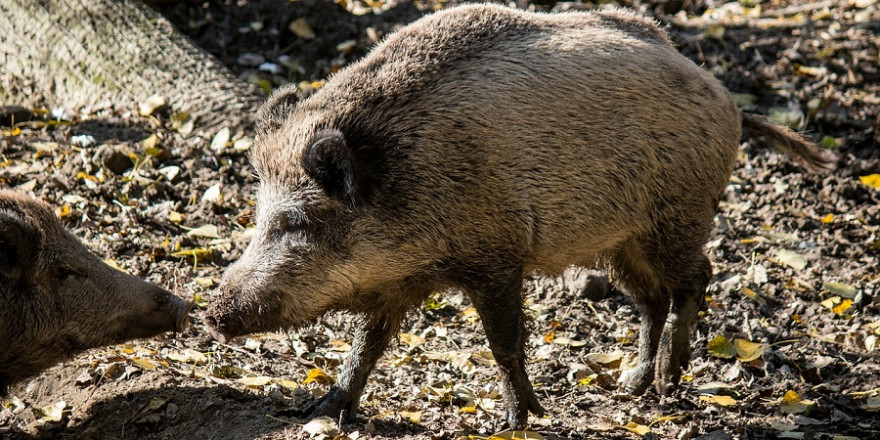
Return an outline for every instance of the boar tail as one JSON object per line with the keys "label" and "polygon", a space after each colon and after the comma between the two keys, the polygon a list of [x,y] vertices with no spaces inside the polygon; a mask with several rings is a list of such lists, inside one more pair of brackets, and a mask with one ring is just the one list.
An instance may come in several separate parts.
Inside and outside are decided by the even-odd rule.
{"label": "boar tail", "polygon": [[764,118],[756,115],[741,113],[743,128],[758,134],[764,135],[772,145],[780,151],[792,156],[803,166],[810,171],[817,172],[824,172],[832,170],[837,159],[831,154],[822,150],[819,146],[786,127],[780,126],[768,121]]}

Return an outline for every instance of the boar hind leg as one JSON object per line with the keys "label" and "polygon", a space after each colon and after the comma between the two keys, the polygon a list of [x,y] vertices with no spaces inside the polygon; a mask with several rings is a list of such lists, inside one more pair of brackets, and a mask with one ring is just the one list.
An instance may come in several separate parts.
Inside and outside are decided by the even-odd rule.
{"label": "boar hind leg", "polygon": [[692,277],[686,280],[673,290],[671,309],[666,321],[660,341],[655,382],[658,393],[664,394],[670,385],[678,383],[682,369],[687,367],[691,355],[690,344],[690,332],[691,326],[703,304],[707,287],[711,277],[711,265],[709,261],[703,254],[696,258],[699,263],[693,264]]}
{"label": "boar hind leg", "polygon": [[655,375],[655,362],[661,336],[670,306],[669,292],[659,284],[653,268],[644,256],[646,252],[637,242],[625,247],[616,260],[621,283],[635,304],[640,316],[640,327],[635,366],[623,372],[619,379],[623,391],[635,395],[641,395],[651,385]]}
{"label": "boar hind leg", "polygon": [[525,355],[524,351],[526,336],[522,306],[522,270],[514,270],[509,273],[493,277],[478,277],[481,281],[472,280],[468,293],[481,318],[491,350],[498,366],[505,403],[505,421],[509,428],[523,428],[527,423],[529,411],[539,416],[543,416],[544,410],[539,403],[525,369]]}
{"label": "boar hind leg", "polygon": [[391,340],[397,334],[403,315],[392,315],[374,316],[362,315],[358,317],[352,348],[344,363],[338,382],[327,394],[304,410],[305,415],[311,418],[323,416],[328,416],[335,420],[342,416],[348,421],[354,420],[368,376]]}

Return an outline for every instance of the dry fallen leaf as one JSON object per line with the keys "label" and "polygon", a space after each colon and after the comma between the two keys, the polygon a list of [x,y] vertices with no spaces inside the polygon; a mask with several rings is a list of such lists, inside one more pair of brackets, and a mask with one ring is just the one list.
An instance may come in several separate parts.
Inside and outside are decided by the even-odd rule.
{"label": "dry fallen leaf", "polygon": [[738,339],[740,338],[734,340],[734,344],[738,359],[742,362],[748,362],[760,358],[761,356],[769,346],[765,343],[758,343],[749,341],[745,339]]}
{"label": "dry fallen leaf", "polygon": [[237,382],[246,386],[253,387],[261,387],[269,384],[273,382],[273,380],[271,377],[261,376],[255,377],[247,377],[238,379]]}
{"label": "dry fallen leaf", "polygon": [[415,424],[419,424],[422,416],[422,411],[399,411],[399,415],[400,415],[408,419],[411,423]]}
{"label": "dry fallen leaf", "polygon": [[880,174],[872,174],[865,176],[859,176],[859,180],[864,184],[875,189],[880,189]]}
{"label": "dry fallen leaf", "polygon": [[639,424],[635,422],[630,422],[626,425],[620,427],[638,435],[643,436],[651,431],[649,427],[644,425]]}
{"label": "dry fallen leaf", "polygon": [[35,408],[34,410],[39,421],[44,422],[61,422],[64,417],[65,412],[69,412],[67,403],[64,401],[60,401],[53,404],[39,408]]}
{"label": "dry fallen leaf", "polygon": [[319,368],[314,368],[309,371],[306,378],[303,382],[303,384],[307,384],[312,382],[316,382],[322,384],[327,385],[331,384],[335,382],[335,380],[321,369]]}
{"label": "dry fallen leaf", "polygon": [[408,333],[399,333],[399,339],[408,345],[412,348],[416,347],[425,343],[426,342],[425,338],[420,337],[420,336]]}
{"label": "dry fallen leaf", "polygon": [[737,350],[733,343],[724,336],[719,334],[709,342],[707,348],[710,355],[717,357],[726,359],[731,358],[737,355]]}
{"label": "dry fallen leaf", "polygon": [[308,22],[305,18],[299,18],[299,19],[292,21],[288,27],[290,31],[299,37],[307,40],[314,39],[316,35]]}
{"label": "dry fallen leaf", "polygon": [[783,413],[792,414],[798,414],[805,413],[810,407],[814,405],[813,401],[803,399],[797,392],[790,390],[785,393],[780,404],[780,409]]}
{"label": "dry fallen leaf", "polygon": [[215,239],[220,239],[217,226],[211,224],[207,224],[200,227],[192,229],[187,232],[187,235],[194,237],[210,238]]}
{"label": "dry fallen leaf", "polygon": [[702,395],[698,397],[702,401],[716,405],[725,407],[737,405],[737,401],[733,397],[724,395],[718,395],[712,396]]}
{"label": "dry fallen leaf", "polygon": [[302,429],[313,438],[322,435],[332,438],[335,438],[339,433],[339,429],[335,421],[328,417],[318,417],[303,425]]}
{"label": "dry fallen leaf", "polygon": [[218,154],[222,152],[226,147],[230,140],[230,131],[226,126],[217,132],[213,138],[211,142],[210,148]]}
{"label": "dry fallen leaf", "polygon": [[808,261],[806,257],[795,252],[784,249],[778,249],[775,253],[775,258],[781,263],[800,271],[806,268]]}
{"label": "dry fallen leaf", "polygon": [[824,289],[833,294],[849,299],[854,299],[857,292],[857,290],[855,287],[848,284],[842,283],[831,282],[824,285]]}

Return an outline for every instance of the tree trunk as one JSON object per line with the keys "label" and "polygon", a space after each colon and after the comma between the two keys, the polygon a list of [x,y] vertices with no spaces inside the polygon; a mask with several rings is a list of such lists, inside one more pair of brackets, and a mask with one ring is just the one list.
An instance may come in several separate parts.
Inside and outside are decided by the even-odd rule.
{"label": "tree trunk", "polygon": [[137,0],[0,0],[0,104],[36,105],[41,102],[70,109],[110,106],[135,110],[138,103],[153,95],[160,95],[176,111],[184,111],[197,118],[197,124],[203,128],[243,127],[250,123],[262,98],[258,88],[238,79],[213,57],[195,46],[158,13]]}

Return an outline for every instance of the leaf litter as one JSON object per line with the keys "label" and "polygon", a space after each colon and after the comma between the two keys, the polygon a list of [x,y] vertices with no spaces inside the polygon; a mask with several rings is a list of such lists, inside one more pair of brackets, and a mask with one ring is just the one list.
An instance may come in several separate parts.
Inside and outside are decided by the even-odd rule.
{"label": "leaf litter", "polygon": [[[849,158],[830,176],[806,175],[746,136],[742,155],[723,202],[709,252],[715,275],[693,336],[694,357],[670,403],[660,406],[652,393],[640,398],[618,397],[616,379],[632,363],[639,318],[626,298],[614,293],[596,303],[573,298],[556,281],[535,277],[526,288],[543,310],[533,318],[539,331],[530,338],[530,376],[550,417],[530,419],[535,434],[555,438],[590,439],[655,435],[661,438],[694,438],[717,428],[755,438],[823,431],[838,439],[870,438],[880,406],[878,359],[878,207],[878,160],[867,150],[877,142],[860,122],[878,117],[869,62],[877,52],[865,44],[877,4],[832,5],[809,11],[813,27],[792,35],[795,14],[763,15],[781,8],[762,1],[763,10],[724,13],[684,12],[685,24],[670,29],[681,51],[707,67],[736,93],[742,106],[767,115],[771,110]],[[0,127],[0,180],[57,204],[62,219],[99,252],[135,274],[147,277],[204,306],[224,269],[241,254],[246,239],[235,219],[252,217],[255,180],[245,155],[253,138],[233,132],[201,135],[198,121],[183,112],[169,113],[156,106],[147,117],[110,116],[141,131],[127,139],[116,139],[136,155],[136,171],[120,177],[107,170],[97,152],[109,136],[89,126],[89,115],[50,123]],[[0,429],[49,436],[77,436],[94,427],[139,436],[187,437],[211,419],[216,438],[301,438],[302,421],[285,412],[327,392],[351,346],[351,317],[334,315],[298,332],[270,334],[250,349],[244,340],[225,345],[210,341],[200,321],[180,335],[88,352],[13,390],[0,409]],[[359,424],[338,426],[336,435],[358,436],[370,429],[376,438],[490,438],[502,409],[495,370],[477,314],[463,295],[445,293],[431,298],[401,331],[402,337],[379,362],[364,395]],[[370,12],[379,2],[346,1],[341,9],[363,11],[370,28],[326,42],[327,54],[320,60],[275,61],[270,47],[259,54],[310,89],[320,87],[335,57],[354,57],[396,24]],[[255,1],[239,2],[254,14],[233,14],[234,29],[251,29],[229,46],[234,61],[240,51],[255,53],[272,25],[296,38],[312,37],[303,26],[297,36],[287,26],[302,17],[315,37],[307,41],[323,45],[327,12],[307,13],[294,1],[288,23],[273,24]],[[184,30],[206,16],[200,5],[186,11],[163,5]],[[33,410],[63,402],[61,422],[39,422]],[[129,423],[115,414],[138,415],[143,408],[157,423]],[[701,408],[701,415],[651,422],[688,408]],[[754,74],[771,87],[755,88],[739,81]],[[827,32],[828,39],[806,38],[819,44],[793,44],[810,33]],[[800,65],[788,65],[776,50],[797,53]],[[766,420],[784,421],[792,429],[774,430]],[[208,23],[196,39],[217,35]],[[202,235],[182,228],[216,226]],[[760,24],[752,29],[728,25],[737,21]],[[421,413],[416,424],[406,413]],[[250,26],[258,16],[263,27]],[[863,62],[850,65],[852,54]],[[728,286],[720,281],[739,277]],[[792,6],[816,6],[796,1]]]}

